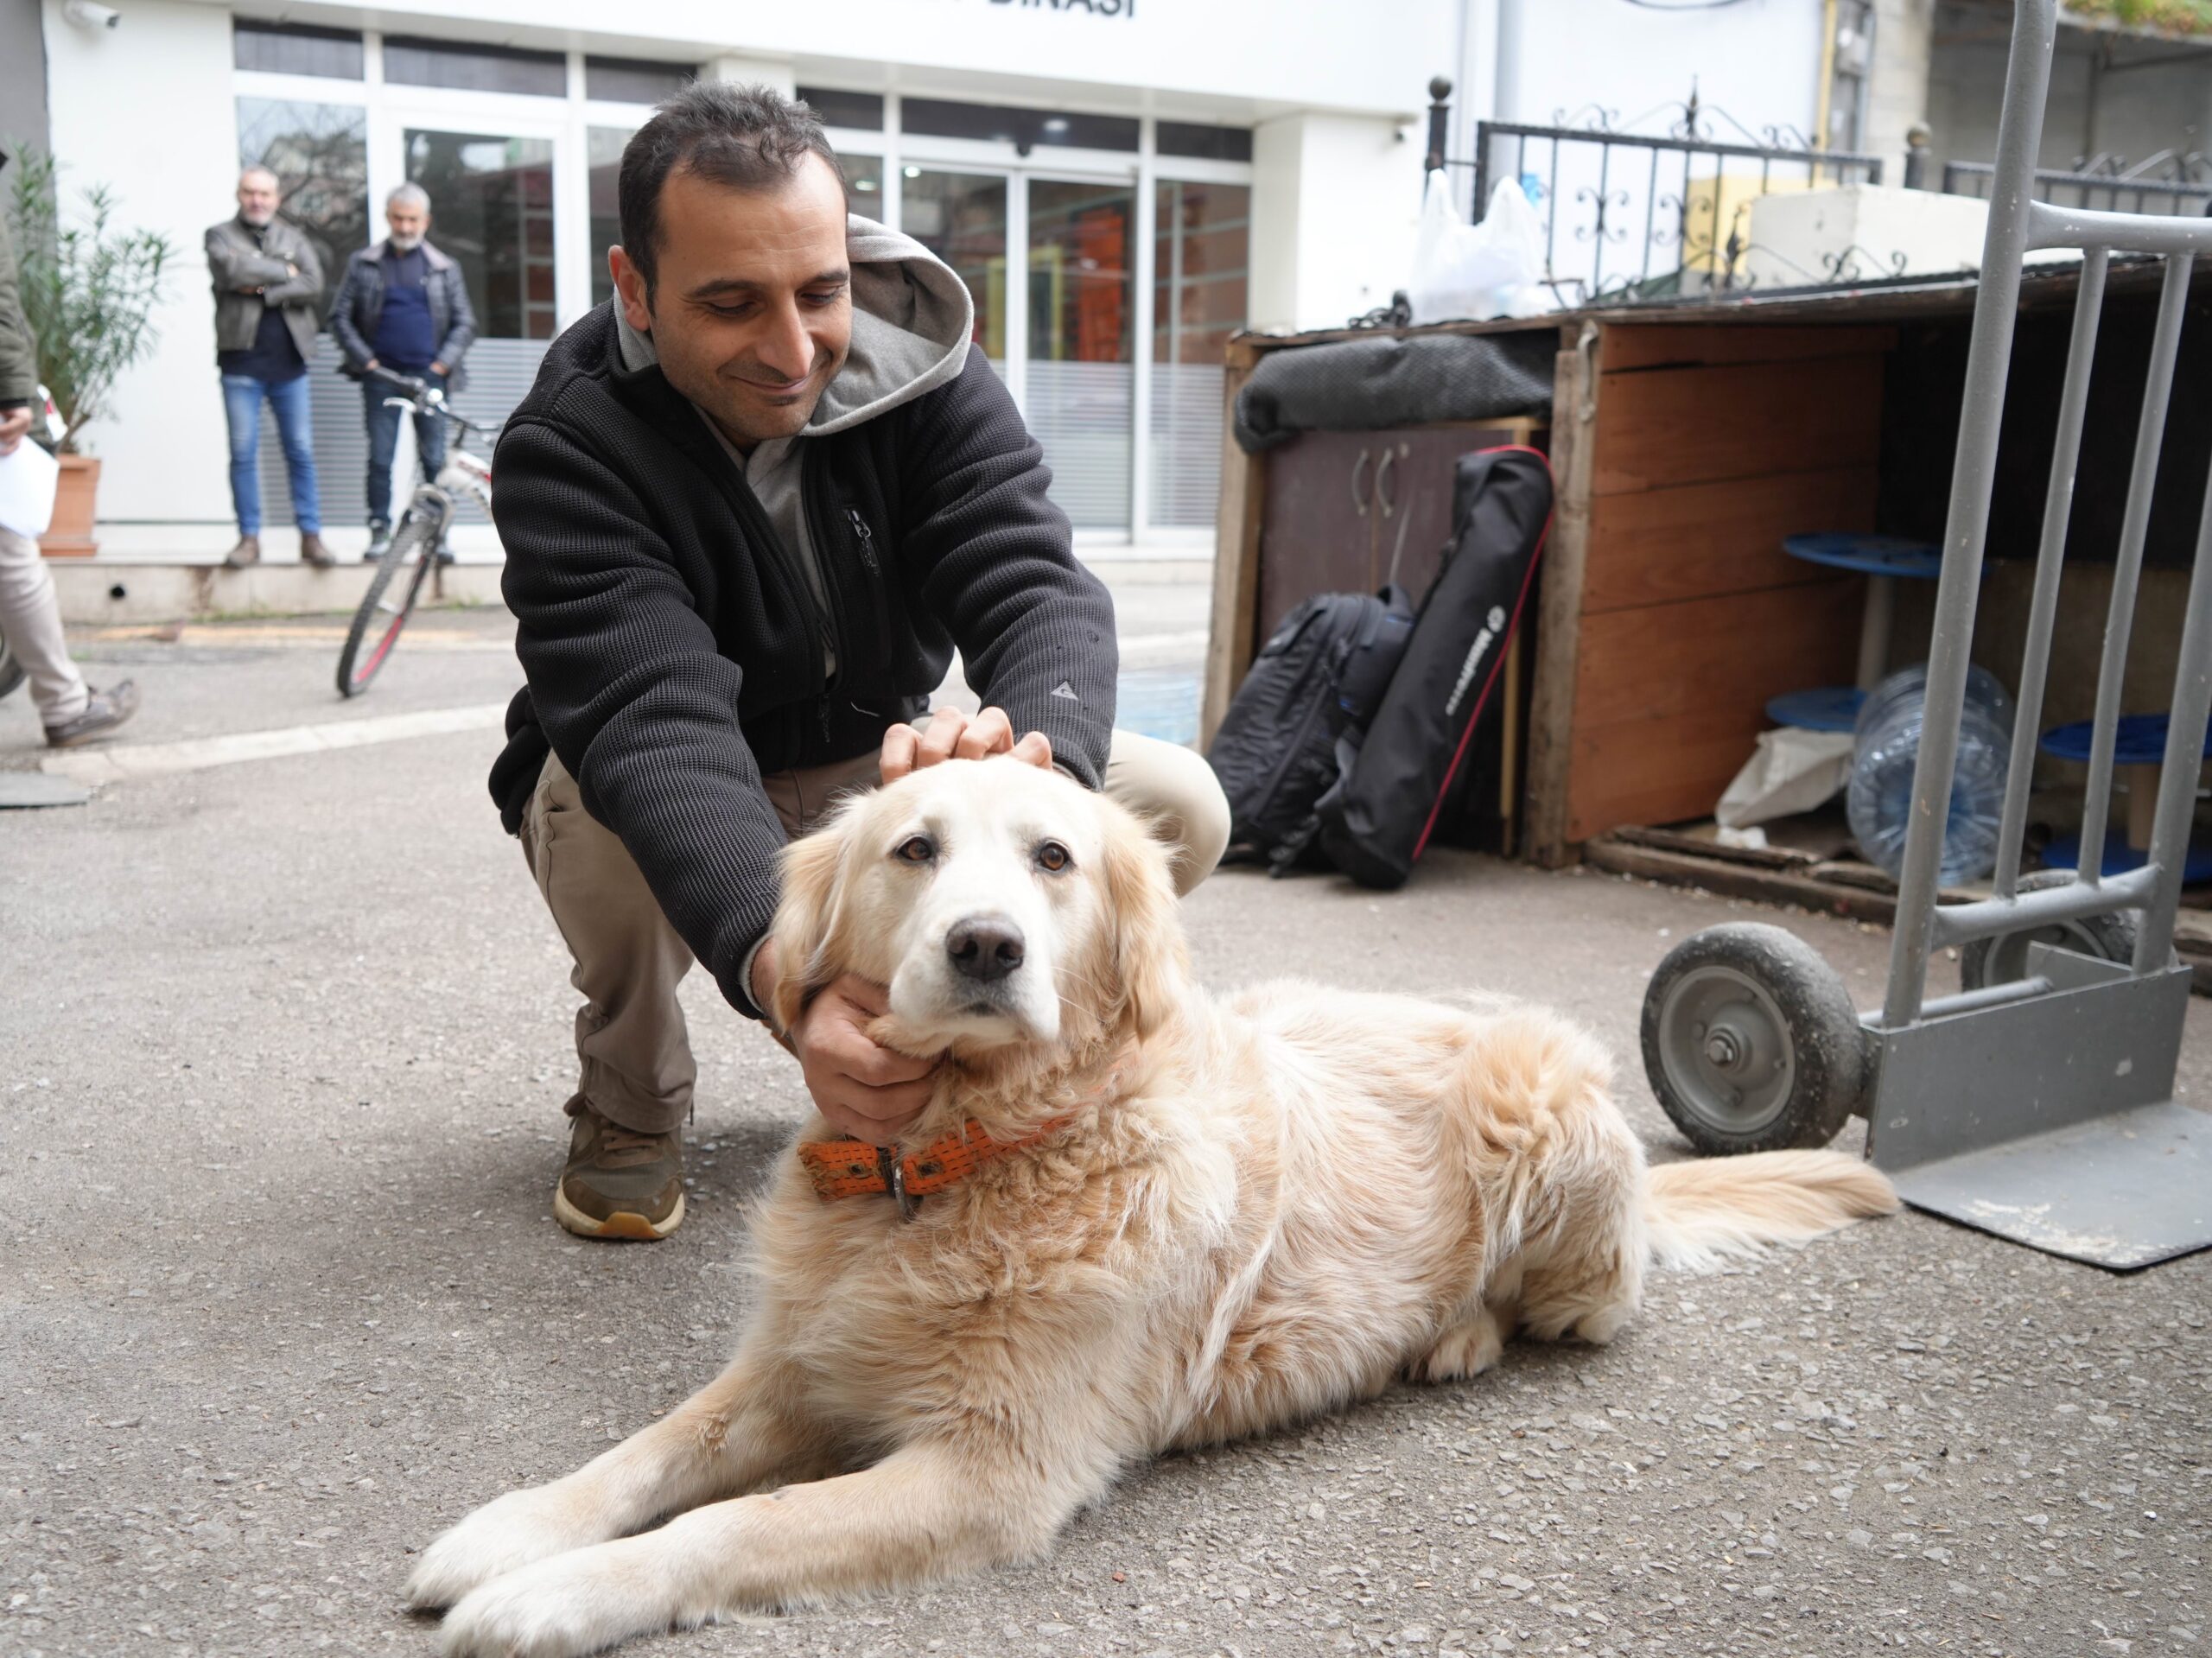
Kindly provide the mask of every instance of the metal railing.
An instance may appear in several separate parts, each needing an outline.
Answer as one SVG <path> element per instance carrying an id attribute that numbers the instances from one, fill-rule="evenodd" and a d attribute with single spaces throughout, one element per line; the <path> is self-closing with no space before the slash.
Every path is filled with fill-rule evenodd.
<path id="1" fill-rule="evenodd" d="M 1477 124 L 1474 156 L 1462 161 L 1446 154 L 1452 83 L 1433 79 L 1427 167 L 1472 174 L 1471 219 L 1482 219 L 1498 181 L 1519 182 L 1543 226 L 1544 281 L 1565 306 L 1728 296 L 1754 285 L 1747 264 L 1751 202 L 1779 191 L 1882 181 L 1883 162 L 1872 155 L 1820 149 L 1792 129 L 1768 127 L 1755 132 L 1692 96 L 1623 124 L 1615 111 L 1593 107 L 1574 114 L 1558 113 L 1549 126 L 1487 121 Z M 1828 270 L 1792 273 L 1808 285 L 1849 282 L 1870 273 L 1848 258 Z"/>
<path id="2" fill-rule="evenodd" d="M 2148 176 L 2141 170 L 2153 162 L 2140 163 L 2135 169 L 2090 170 L 2037 169 L 2033 175 L 2036 200 L 2088 210 L 2202 217 L 2212 209 L 2212 177 L 2187 175 L 2193 163 L 2201 170 L 2202 157 L 2184 157 L 2173 170 L 2182 176 Z M 1997 170 L 1993 162 L 1946 162 L 1942 169 L 1942 193 L 1987 199 Z"/>

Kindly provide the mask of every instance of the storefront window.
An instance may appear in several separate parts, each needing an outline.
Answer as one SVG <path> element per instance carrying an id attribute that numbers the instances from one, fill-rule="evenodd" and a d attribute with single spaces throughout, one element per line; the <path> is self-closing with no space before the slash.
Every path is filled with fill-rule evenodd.
<path id="1" fill-rule="evenodd" d="M 359 32 L 308 25 L 266 23 L 238 19 L 233 22 L 233 62 L 237 69 L 357 80 L 364 79 L 365 51 L 362 35 Z"/>
<path id="2" fill-rule="evenodd" d="M 1129 524 L 1134 389 L 1132 321 L 1135 200 L 1132 186 L 1031 179 L 1028 187 L 1028 360 L 1025 414 L 1054 472 L 1052 495 L 1077 529 L 1126 529 Z"/>
<path id="3" fill-rule="evenodd" d="M 467 91 L 522 94 L 559 98 L 567 96 L 567 59 L 563 53 L 387 35 L 383 45 L 384 76 L 387 83 Z"/>
<path id="4" fill-rule="evenodd" d="M 405 135 L 406 174 L 430 196 L 437 244 L 461 265 L 481 336 L 490 339 L 550 340 L 556 334 L 553 148 L 550 141 L 410 129 Z"/>
<path id="5" fill-rule="evenodd" d="M 909 167 L 902 178 L 900 228 L 949 264 L 963 280 L 974 298 L 976 313 L 973 340 L 1002 373 L 1005 358 L 1004 288 L 1007 251 L 1007 181 L 1002 176 L 957 173 Z"/>
<path id="6" fill-rule="evenodd" d="M 1153 370 L 1151 386 L 1149 522 L 1162 527 L 1205 528 L 1213 524 L 1218 489 L 1225 346 L 1246 321 L 1250 187 L 1242 185 L 1161 181 L 1155 186 Z"/>
<path id="7" fill-rule="evenodd" d="M 585 61 L 586 97 L 594 100 L 655 105 L 675 95 L 696 77 L 696 66 L 588 56 Z"/>
<path id="8" fill-rule="evenodd" d="M 365 108 L 360 105 L 242 97 L 237 100 L 239 167 L 264 166 L 278 177 L 283 215 L 298 225 L 315 248 L 324 270 L 325 289 L 316 308 L 318 318 L 327 315 L 328 300 L 342 276 L 347 256 L 369 242 Z"/>

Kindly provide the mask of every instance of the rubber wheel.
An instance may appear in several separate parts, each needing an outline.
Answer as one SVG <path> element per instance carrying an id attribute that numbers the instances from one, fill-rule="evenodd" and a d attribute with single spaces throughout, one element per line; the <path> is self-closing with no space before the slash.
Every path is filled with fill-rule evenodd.
<path id="1" fill-rule="evenodd" d="M 1699 1152 L 1713 1156 L 1820 1147 L 1834 1138 L 1860 1099 L 1864 1041 L 1859 1018 L 1841 979 L 1815 950 L 1781 928 L 1759 924 L 1732 924 L 1702 931 L 1669 952 L 1654 975 L 1643 1005 L 1642 1045 L 1648 1078 L 1663 1109 Z"/>
<path id="2" fill-rule="evenodd" d="M 20 687 L 26 678 L 26 671 L 19 660 L 16 657 L 4 636 L 0 636 L 0 699 L 4 699 Z"/>
<path id="3" fill-rule="evenodd" d="M 414 608 L 432 569 L 435 518 L 410 511 L 397 526 L 353 619 L 338 664 L 335 683 L 344 697 L 356 696 L 366 689 L 391 652 Z M 404 584 L 395 589 L 395 582 L 411 556 L 415 565 Z"/>
<path id="4" fill-rule="evenodd" d="M 1961 952 L 1961 988 L 1969 991 L 2027 978 L 2027 947 L 2032 941 L 2053 944 L 2101 960 L 2125 965 L 2132 962 L 2139 929 L 2135 912 L 2120 912 L 2046 924 L 1970 943 Z M 2045 869 L 2021 878 L 2017 889 L 2021 893 L 2063 886 L 2075 880 L 2074 871 Z"/>

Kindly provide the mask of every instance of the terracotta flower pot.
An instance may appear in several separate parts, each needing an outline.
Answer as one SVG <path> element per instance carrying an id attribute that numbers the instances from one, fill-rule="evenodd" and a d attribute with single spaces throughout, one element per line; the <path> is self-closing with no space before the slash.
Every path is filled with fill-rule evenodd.
<path id="1" fill-rule="evenodd" d="M 59 457 L 60 470 L 54 512 L 48 531 L 39 540 L 42 552 L 48 556 L 82 556 L 93 555 L 98 549 L 94 536 L 96 492 L 102 462 L 97 458 L 66 453 Z"/>

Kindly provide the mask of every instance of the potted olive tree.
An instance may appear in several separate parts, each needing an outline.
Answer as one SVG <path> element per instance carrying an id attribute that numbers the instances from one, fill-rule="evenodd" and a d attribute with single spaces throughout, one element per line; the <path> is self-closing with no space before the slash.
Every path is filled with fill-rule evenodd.
<path id="1" fill-rule="evenodd" d="M 83 192 L 83 212 L 65 223 L 60 215 L 57 170 L 53 156 L 28 149 L 18 154 L 10 171 L 6 212 L 17 259 L 22 305 L 34 339 L 41 378 L 52 397 L 61 429 L 57 448 L 62 470 L 51 528 L 40 544 L 48 555 L 87 555 L 94 551 L 95 500 L 100 462 L 79 450 L 79 436 L 87 423 L 109 413 L 109 401 L 119 376 L 147 355 L 157 339 L 149 316 L 175 253 L 169 239 L 156 232 L 116 228 L 111 193 L 103 186 Z"/>

